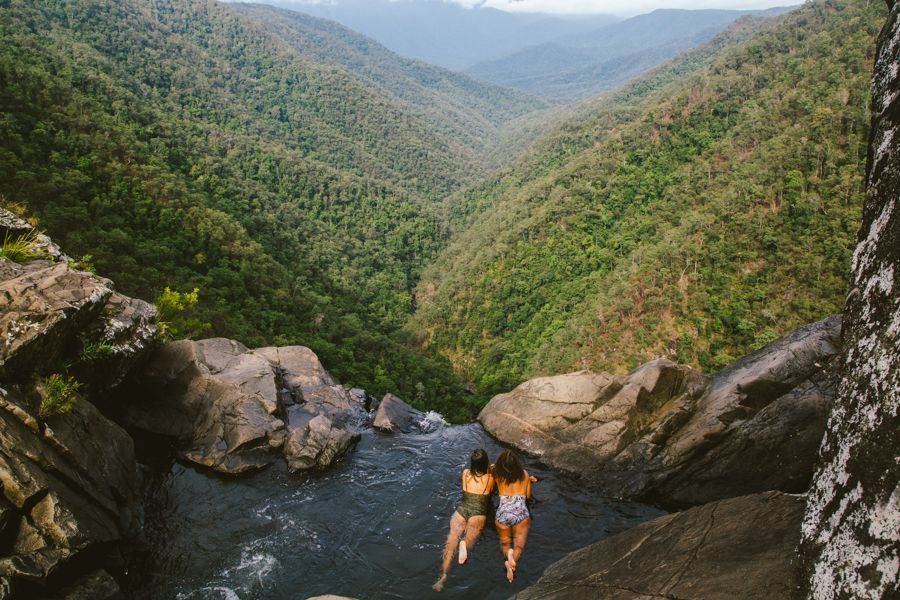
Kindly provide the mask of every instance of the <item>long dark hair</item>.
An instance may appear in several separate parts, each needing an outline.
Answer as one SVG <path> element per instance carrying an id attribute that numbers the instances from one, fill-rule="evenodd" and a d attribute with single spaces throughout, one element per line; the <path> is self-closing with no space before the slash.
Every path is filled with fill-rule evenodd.
<path id="1" fill-rule="evenodd" d="M 490 464 L 487 453 L 483 448 L 477 448 L 472 453 L 470 461 L 470 471 L 473 476 L 480 476 L 486 474 L 490 469 Z"/>
<path id="2" fill-rule="evenodd" d="M 494 465 L 493 474 L 497 480 L 507 484 L 525 479 L 525 470 L 518 456 L 509 450 L 504 450 L 498 457 Z"/>

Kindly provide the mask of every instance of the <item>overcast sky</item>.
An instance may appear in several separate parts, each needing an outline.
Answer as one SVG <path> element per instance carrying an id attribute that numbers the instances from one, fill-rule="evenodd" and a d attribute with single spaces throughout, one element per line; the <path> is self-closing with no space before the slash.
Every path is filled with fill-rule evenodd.
<path id="1" fill-rule="evenodd" d="M 443 0 L 467 6 L 483 5 L 509 11 L 561 13 L 575 14 L 580 13 L 599 13 L 623 15 L 631 15 L 648 12 L 658 8 L 684 8 L 693 9 L 708 8 L 753 9 L 800 4 L 800 0 L 634 0 Z"/>

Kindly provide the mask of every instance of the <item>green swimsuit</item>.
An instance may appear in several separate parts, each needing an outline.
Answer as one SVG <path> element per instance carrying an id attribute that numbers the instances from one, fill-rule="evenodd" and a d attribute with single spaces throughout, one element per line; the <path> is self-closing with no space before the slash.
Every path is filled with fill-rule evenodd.
<path id="1" fill-rule="evenodd" d="M 456 510 L 466 520 L 474 516 L 487 516 L 490 500 L 490 494 L 479 494 L 463 491 L 462 494 L 462 499 Z"/>

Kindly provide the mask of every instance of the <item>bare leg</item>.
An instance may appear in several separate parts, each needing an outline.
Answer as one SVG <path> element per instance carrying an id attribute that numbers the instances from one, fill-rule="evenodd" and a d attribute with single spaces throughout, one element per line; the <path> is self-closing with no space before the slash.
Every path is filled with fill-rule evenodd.
<path id="1" fill-rule="evenodd" d="M 464 564 L 467 560 L 468 556 L 468 552 L 474 545 L 486 521 L 486 516 L 474 516 L 469 518 L 466 525 L 464 538 L 459 545 L 459 554 L 458 561 L 460 565 Z"/>
<path id="2" fill-rule="evenodd" d="M 500 548 L 505 560 L 504 563 L 507 573 L 507 578 L 509 582 L 512 582 L 514 577 L 514 566 L 508 559 L 512 548 L 511 547 L 512 529 L 509 527 L 495 520 L 495 525 L 500 543 Z"/>
<path id="3" fill-rule="evenodd" d="M 436 591 L 442 591 L 453 556 L 459 543 L 459 540 L 466 526 L 466 521 L 458 512 L 454 512 L 451 518 L 450 525 L 450 531 L 444 548 L 441 574 L 439 578 L 432 587 Z"/>
<path id="4" fill-rule="evenodd" d="M 501 552 L 505 559 L 511 546 L 511 538 L 512 540 L 511 528 L 496 521 L 495 522 L 495 526 L 499 539 Z"/>
<path id="5" fill-rule="evenodd" d="M 509 558 L 514 570 L 517 562 L 521 556 L 524 549 L 531 522 L 530 517 L 520 523 L 512 527 L 513 547 L 509 553 L 511 556 Z"/>

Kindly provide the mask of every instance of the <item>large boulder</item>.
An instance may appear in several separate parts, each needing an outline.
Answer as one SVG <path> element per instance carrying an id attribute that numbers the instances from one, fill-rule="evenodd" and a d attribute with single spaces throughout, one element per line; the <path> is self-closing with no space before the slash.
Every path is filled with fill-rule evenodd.
<path id="1" fill-rule="evenodd" d="M 867 168 L 867 188 L 858 245 L 853 257 L 850 287 L 844 314 L 843 372 L 821 450 L 821 461 L 810 490 L 803 525 L 804 581 L 810 598 L 821 600 L 860 598 L 872 599 L 900 597 L 898 578 L 900 555 L 900 380 L 900 182 L 900 3 L 889 0 L 890 16 L 880 35 L 873 79 L 872 123 Z"/>
<path id="2" fill-rule="evenodd" d="M 280 448 L 284 440 L 284 425 L 278 414 L 274 376 L 268 361 L 262 357 L 248 354 L 246 348 L 230 340 L 214 339 L 198 342 L 186 340 L 168 344 L 158 349 L 136 376 L 137 399 L 121 404 L 114 413 L 117 419 L 129 426 L 148 432 L 175 437 L 181 444 L 181 456 L 187 460 L 224 473 L 235 474 L 262 468 L 273 461 L 269 448 Z"/>
<path id="3" fill-rule="evenodd" d="M 710 378 L 690 368 L 660 358 L 622 377 L 588 371 L 533 380 L 491 400 L 478 418 L 494 437 L 541 458 L 546 464 L 596 480 L 611 495 L 641 499 L 671 506 L 692 505 L 729 497 L 773 489 L 801 493 L 808 486 L 834 388 L 834 360 L 839 347 L 840 317 L 833 317 L 797 331 L 749 355 Z"/>
<path id="4" fill-rule="evenodd" d="M 515 600 L 595 600 L 646 600 L 652 598 L 701 598 L 705 600 L 786 600 L 791 599 L 797 584 L 794 564 L 804 503 L 802 497 L 772 492 L 713 502 L 678 513 L 662 516 L 572 553 L 547 568 L 538 582 L 515 596 Z M 527 568 L 527 561 L 523 561 L 520 568 Z"/>
<path id="5" fill-rule="evenodd" d="M 119 406 L 115 415 L 124 423 L 141 430 L 176 438 L 180 444 L 180 454 L 184 459 L 226 474 L 238 474 L 268 466 L 282 453 L 293 471 L 327 466 L 342 456 L 359 438 L 358 427 L 368 419 L 364 407 L 327 373 L 314 353 L 306 347 L 266 348 L 251 350 L 232 340 L 215 338 L 199 341 L 184 340 L 161 347 L 129 383 L 135 399 Z"/>

